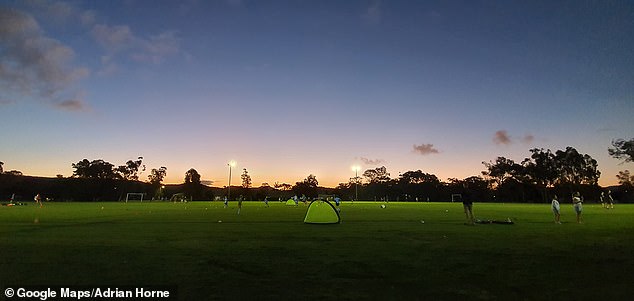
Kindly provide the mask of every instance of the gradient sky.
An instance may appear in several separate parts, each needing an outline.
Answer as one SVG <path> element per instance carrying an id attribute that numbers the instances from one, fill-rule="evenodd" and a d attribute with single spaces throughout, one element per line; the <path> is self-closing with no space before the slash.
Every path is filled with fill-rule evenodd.
<path id="1" fill-rule="evenodd" d="M 314 173 L 322 186 L 335 186 L 355 175 L 350 166 L 359 164 L 363 170 L 385 165 L 393 178 L 401 172 L 420 169 L 437 175 L 441 180 L 479 175 L 484 168 L 482 163 L 503 156 L 519 161 L 529 156 L 531 148 L 562 149 L 569 145 L 598 160 L 602 186 L 615 184 L 617 171 L 634 168 L 608 156 L 607 149 L 613 139 L 634 137 L 634 2 L 630 1 L 210 1 L 0 1 L 0 158 L 6 170 L 21 170 L 24 174 L 41 176 L 72 175 L 71 163 L 84 159 L 102 159 L 117 165 L 142 155 L 148 168 L 168 167 L 167 183 L 182 183 L 186 171 L 192 167 L 215 186 L 227 185 L 229 160 L 237 161 L 232 183 L 239 184 L 241 168 L 247 168 L 256 187 L 263 182 L 297 182 Z"/>

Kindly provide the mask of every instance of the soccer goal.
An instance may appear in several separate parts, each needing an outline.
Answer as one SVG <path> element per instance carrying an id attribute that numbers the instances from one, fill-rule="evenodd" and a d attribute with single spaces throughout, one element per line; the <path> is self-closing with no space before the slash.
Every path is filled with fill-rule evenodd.
<path id="1" fill-rule="evenodd" d="M 138 201 L 143 202 L 143 200 L 145 193 L 128 193 L 127 192 L 125 201 L 126 203 L 129 201 Z"/>
<path id="2" fill-rule="evenodd" d="M 462 195 L 460 194 L 452 194 L 451 197 L 451 201 L 454 202 L 462 202 Z"/>

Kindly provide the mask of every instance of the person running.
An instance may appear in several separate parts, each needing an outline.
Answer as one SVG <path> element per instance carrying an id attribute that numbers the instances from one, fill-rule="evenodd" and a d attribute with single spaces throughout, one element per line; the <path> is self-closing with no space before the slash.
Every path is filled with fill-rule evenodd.
<path id="1" fill-rule="evenodd" d="M 227 208 L 228 206 L 228 199 L 226 195 L 224 198 L 224 208 Z"/>
<path id="2" fill-rule="evenodd" d="M 264 200 L 265 206 L 268 207 L 269 207 L 268 202 L 268 196 L 266 196 Z"/>
<path id="3" fill-rule="evenodd" d="M 561 224 L 560 219 L 560 205 L 556 195 L 554 195 L 554 196 L 551 203 L 551 208 L 554 214 L 555 223 L 557 224 Z"/>
<path id="4" fill-rule="evenodd" d="M 38 193 L 34 198 L 34 199 L 37 205 L 38 203 L 41 209 L 43 206 L 40 194 Z"/>
<path id="5" fill-rule="evenodd" d="M 606 201 L 604 196 L 604 192 L 602 191 L 600 194 L 600 202 L 602 206 L 602 208 L 606 208 L 607 210 L 607 206 Z"/>
<path id="6" fill-rule="evenodd" d="M 337 195 L 336 197 L 335 195 L 334 200 L 336 206 L 336 210 L 340 212 L 340 206 L 339 208 L 341 200 Z"/>
<path id="7" fill-rule="evenodd" d="M 576 214 L 577 223 L 583 223 L 582 214 L 583 207 L 582 209 L 583 198 L 581 197 L 579 192 L 575 192 L 572 199 L 573 205 L 574 210 Z"/>

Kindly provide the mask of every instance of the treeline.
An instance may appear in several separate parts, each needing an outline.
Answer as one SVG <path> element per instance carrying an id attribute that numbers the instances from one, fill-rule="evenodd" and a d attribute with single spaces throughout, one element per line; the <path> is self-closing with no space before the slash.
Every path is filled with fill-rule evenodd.
<path id="1" fill-rule="evenodd" d="M 312 174 L 294 184 L 276 183 L 272 186 L 265 182 L 259 187 L 252 187 L 252 180 L 246 168 L 241 174 L 242 185 L 221 188 L 211 187 L 201 184 L 201 175 L 193 168 L 185 172 L 183 184 L 163 186 L 162 182 L 167 174 L 167 167 L 152 168 L 145 182 L 140 180 L 139 173 L 145 171 L 141 156 L 118 167 L 101 159 L 91 161 L 84 159 L 72 165 L 74 171 L 72 177 L 45 178 L 24 176 L 18 171 L 0 172 L 0 200 L 4 201 L 15 195 L 29 201 L 37 192 L 47 198 L 59 201 L 113 201 L 125 199 L 127 193 L 143 193 L 145 199 L 164 200 L 174 199 L 205 200 L 244 197 L 248 200 L 262 200 L 267 196 L 269 200 L 286 199 L 293 196 L 313 198 L 323 195 L 337 195 L 345 200 L 408 201 L 450 201 L 455 194 L 467 195 L 479 202 L 549 202 L 554 194 L 564 201 L 575 191 L 579 191 L 587 201 L 598 201 L 600 194 L 606 190 L 597 185 L 600 174 L 596 161 L 589 155 L 580 153 L 571 146 L 563 150 L 554 151 L 536 148 L 530 150 L 530 156 L 519 162 L 503 157 L 483 163 L 485 169 L 481 174 L 462 179 L 452 178 L 442 181 L 435 175 L 418 170 L 405 172 L 393 178 L 384 166 L 366 170 L 359 176 L 354 177 L 334 188 L 320 187 L 317 178 Z M 618 173 L 619 186 L 609 187 L 618 202 L 634 202 L 634 177 L 626 170 Z M 611 156 L 632 163 L 634 156 L 634 140 L 615 140 L 609 151 Z"/>

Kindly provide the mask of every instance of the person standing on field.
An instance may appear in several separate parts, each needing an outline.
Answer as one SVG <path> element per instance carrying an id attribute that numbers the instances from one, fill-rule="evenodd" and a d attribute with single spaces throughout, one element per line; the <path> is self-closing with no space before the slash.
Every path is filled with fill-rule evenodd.
<path id="1" fill-rule="evenodd" d="M 40 194 L 38 193 L 34 198 L 34 199 L 37 205 L 38 203 L 41 209 L 43 206 Z"/>
<path id="2" fill-rule="evenodd" d="M 560 224 L 561 224 L 560 219 L 560 205 L 559 203 L 556 195 L 554 195 L 554 196 L 551 203 L 551 208 L 554 214 L 555 222 L 555 223 Z"/>
<path id="3" fill-rule="evenodd" d="M 608 190 L 607 203 L 606 208 L 609 209 L 614 209 L 614 200 L 611 194 L 611 190 Z"/>
<path id="4" fill-rule="evenodd" d="M 238 209 L 237 214 L 240 215 L 241 208 L 242 206 L 243 196 L 241 195 L 238 199 Z"/>
<path id="5" fill-rule="evenodd" d="M 466 217 L 467 222 L 465 224 L 469 225 L 473 225 L 475 224 L 475 220 L 472 207 L 473 207 L 473 203 L 470 195 L 465 189 L 465 193 L 461 196 L 464 210 Z"/>
<path id="6" fill-rule="evenodd" d="M 579 192 L 575 192 L 572 199 L 573 205 L 574 210 L 576 214 L 577 223 L 582 223 L 582 213 L 583 207 L 582 209 L 583 198 L 581 197 Z"/>

